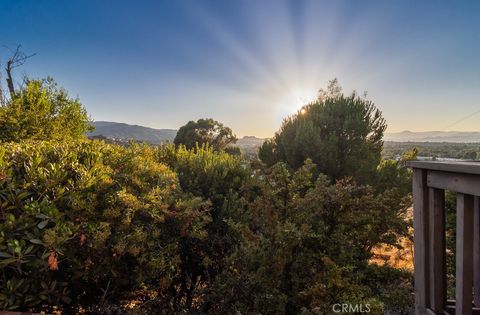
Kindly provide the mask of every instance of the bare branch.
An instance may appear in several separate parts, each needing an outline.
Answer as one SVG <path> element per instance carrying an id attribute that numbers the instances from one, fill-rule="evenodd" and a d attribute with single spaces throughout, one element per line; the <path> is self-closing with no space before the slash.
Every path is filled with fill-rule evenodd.
<path id="1" fill-rule="evenodd" d="M 8 59 L 7 65 L 10 69 L 11 70 L 18 67 L 23 65 L 27 60 L 28 59 L 36 55 L 36 53 L 30 55 L 26 55 L 22 50 L 21 52 L 21 45 L 18 45 L 14 51 L 10 50 L 12 51 L 12 57 Z"/>
<path id="2" fill-rule="evenodd" d="M 12 56 L 7 60 L 6 67 L 7 78 L 6 79 L 11 98 L 15 98 L 15 92 L 14 83 L 12 75 L 12 71 L 13 69 L 23 65 L 28 59 L 36 55 L 36 53 L 29 55 L 25 54 L 21 49 L 21 45 L 18 45 L 14 51 L 6 47 L 12 52 Z"/>

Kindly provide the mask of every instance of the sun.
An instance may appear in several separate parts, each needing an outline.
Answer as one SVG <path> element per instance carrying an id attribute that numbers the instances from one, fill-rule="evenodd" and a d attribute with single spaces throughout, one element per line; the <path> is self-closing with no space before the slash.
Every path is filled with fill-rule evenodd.
<path id="1" fill-rule="evenodd" d="M 300 110 L 301 115 L 305 113 L 302 111 L 302 107 L 318 99 L 318 89 L 312 88 L 296 88 L 292 89 L 286 93 L 281 102 L 281 106 L 286 113 L 290 114 L 294 114 Z"/>
<path id="2" fill-rule="evenodd" d="M 277 94 L 274 102 L 275 106 L 275 119 L 276 123 L 281 123 L 286 118 L 297 114 L 301 115 L 305 115 L 307 111 L 304 107 L 318 99 L 318 87 L 313 87 L 316 85 L 311 85 L 298 86 L 292 85 L 293 87 L 284 91 L 286 92 Z"/>

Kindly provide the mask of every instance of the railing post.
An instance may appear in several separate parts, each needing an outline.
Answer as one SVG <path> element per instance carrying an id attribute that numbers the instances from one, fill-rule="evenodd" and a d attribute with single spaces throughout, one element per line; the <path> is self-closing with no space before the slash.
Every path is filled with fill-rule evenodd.
<path id="1" fill-rule="evenodd" d="M 414 237 L 415 314 L 459 314 L 463 315 L 480 314 L 480 161 L 451 162 L 441 161 L 411 161 L 406 164 L 413 169 Z M 444 190 L 457 192 L 456 226 L 456 267 L 455 271 L 456 289 L 456 300 L 447 302 L 446 297 L 445 234 Z"/>
<path id="2" fill-rule="evenodd" d="M 480 307 L 480 197 L 475 196 L 474 203 L 474 233 L 473 246 L 474 264 L 475 268 L 474 269 L 474 303 L 476 307 Z"/>
<path id="3" fill-rule="evenodd" d="M 456 249 L 456 307 L 455 314 L 469 315 L 472 314 L 472 301 L 473 269 L 473 228 L 474 200 L 473 196 L 459 193 L 457 195 L 457 216 Z"/>
<path id="4" fill-rule="evenodd" d="M 436 314 L 443 314 L 444 307 L 446 302 L 446 279 L 445 240 L 445 206 L 445 192 L 441 189 L 429 188 L 429 226 L 430 230 L 429 241 L 429 272 L 430 304 L 429 308 Z"/>
<path id="5" fill-rule="evenodd" d="M 413 182 L 414 218 L 414 241 L 415 295 L 415 314 L 425 315 L 429 300 L 429 273 L 428 269 L 429 263 L 429 252 L 427 248 L 429 235 L 428 208 L 428 201 L 429 197 L 427 185 L 427 171 L 422 169 L 414 169 L 413 178 Z"/>

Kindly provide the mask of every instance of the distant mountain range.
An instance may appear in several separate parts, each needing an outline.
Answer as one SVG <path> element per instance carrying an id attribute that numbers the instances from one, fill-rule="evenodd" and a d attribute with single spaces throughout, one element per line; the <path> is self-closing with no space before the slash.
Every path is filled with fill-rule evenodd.
<path id="1" fill-rule="evenodd" d="M 405 142 L 446 142 L 465 143 L 469 143 L 480 142 L 480 132 L 468 132 L 446 131 L 435 131 L 419 132 L 404 131 L 396 133 L 386 133 L 384 137 L 384 141 Z"/>
<path id="2" fill-rule="evenodd" d="M 177 131 L 173 129 L 157 129 L 136 125 L 131 125 L 123 123 L 100 121 L 94 121 L 95 130 L 93 132 L 86 134 L 89 136 L 102 136 L 113 140 L 122 141 L 135 140 L 148 142 L 154 144 L 158 144 L 168 142 L 173 142 Z"/>
<path id="3" fill-rule="evenodd" d="M 177 132 L 175 129 L 158 129 L 136 125 L 131 125 L 123 123 L 100 121 L 96 121 L 92 124 L 96 127 L 93 132 L 87 133 L 88 136 L 93 137 L 104 137 L 108 139 L 124 142 L 130 140 L 134 140 L 146 142 L 154 144 L 159 144 L 169 142 L 173 142 Z M 247 136 L 238 140 L 236 144 L 242 149 L 255 149 L 261 145 L 264 141 L 264 139 L 251 136 Z"/>
<path id="4" fill-rule="evenodd" d="M 95 130 L 87 135 L 90 136 L 102 136 L 113 140 L 122 141 L 135 140 L 148 142 L 154 144 L 159 144 L 173 141 L 178 130 L 173 129 L 158 129 L 141 126 L 122 123 L 102 121 L 94 121 Z M 384 141 L 401 142 L 445 142 L 468 143 L 480 142 L 480 132 L 435 131 L 419 132 L 403 131 L 396 133 L 386 133 L 384 137 Z M 237 144 L 241 149 L 253 150 L 260 146 L 265 139 L 252 136 L 246 136 L 237 140 Z"/>

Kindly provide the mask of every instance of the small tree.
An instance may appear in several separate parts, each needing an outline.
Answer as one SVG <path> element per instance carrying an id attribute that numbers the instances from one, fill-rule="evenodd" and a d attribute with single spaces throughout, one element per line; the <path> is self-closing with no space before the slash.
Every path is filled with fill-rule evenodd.
<path id="1" fill-rule="evenodd" d="M 303 165 L 304 161 L 309 157 L 318 166 L 318 170 L 334 180 L 350 176 L 360 183 L 370 182 L 380 162 L 383 143 L 382 139 L 386 124 L 380 112 L 372 102 L 354 92 L 349 96 L 342 93 L 336 81 L 332 81 L 327 91 L 321 91 L 318 100 L 305 106 L 295 115 L 284 120 L 280 130 L 273 139 L 264 143 L 259 152 L 260 159 L 269 166 L 280 161 L 286 162 L 290 167 L 296 169 Z"/>
<path id="2" fill-rule="evenodd" d="M 211 145 L 215 151 L 223 150 L 230 144 L 234 143 L 238 140 L 230 128 L 225 126 L 221 123 L 210 118 L 206 119 L 200 119 L 195 122 L 191 121 L 180 128 L 174 140 L 174 144 L 177 145 L 183 144 L 189 149 L 206 144 Z"/>
<path id="3" fill-rule="evenodd" d="M 56 82 L 51 78 L 41 80 L 26 80 L 24 87 L 19 91 L 8 101 L 6 105 L 0 108 L 0 142 L 18 141 L 26 139 L 45 140 L 53 140 L 74 138 L 78 138 L 84 136 L 85 132 L 93 129 L 90 120 L 86 111 L 78 99 L 74 99 L 69 96 L 66 90 L 58 86 Z"/>

